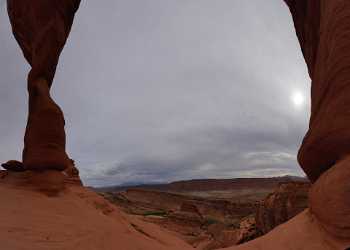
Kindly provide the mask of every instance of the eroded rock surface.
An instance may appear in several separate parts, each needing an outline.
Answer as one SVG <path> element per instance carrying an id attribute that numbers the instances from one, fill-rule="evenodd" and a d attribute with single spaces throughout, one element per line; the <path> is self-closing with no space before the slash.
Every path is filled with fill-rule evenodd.
<path id="1" fill-rule="evenodd" d="M 66 177 L 65 182 L 71 184 L 79 185 L 82 186 L 83 184 L 80 178 L 79 171 L 79 170 L 75 165 L 75 164 L 74 160 L 70 159 L 70 164 L 67 169 L 65 169 L 64 173 Z"/>
<path id="2" fill-rule="evenodd" d="M 15 160 L 11 160 L 0 165 L 6 170 L 0 171 L 0 179 L 6 179 L 2 182 L 4 183 L 8 182 L 14 184 L 19 187 L 25 187 L 32 190 L 35 190 L 50 196 L 57 196 L 64 192 L 65 188 L 72 185 L 83 186 L 82 182 L 79 175 L 79 171 L 75 165 L 74 161 L 70 159 L 70 164 L 68 168 L 64 171 L 59 171 L 50 169 L 48 170 L 35 171 L 27 169 L 24 167 L 23 163 Z"/>
<path id="3" fill-rule="evenodd" d="M 23 172 L 27 170 L 26 169 L 23 164 L 22 162 L 14 160 L 11 160 L 7 162 L 0 165 L 3 167 L 3 168 L 9 171 L 19 172 Z"/>
<path id="4" fill-rule="evenodd" d="M 52 169 L 57 170 L 63 170 L 69 166 L 69 158 L 65 151 L 65 147 L 66 141 L 64 127 L 65 123 L 63 113 L 60 108 L 53 100 L 50 95 L 50 91 L 58 62 L 60 54 L 66 42 L 72 26 L 74 15 L 80 5 L 80 0 L 7 0 L 9 17 L 12 25 L 13 33 L 23 52 L 24 56 L 32 68 L 28 76 L 29 108 L 28 120 L 24 139 L 23 164 L 27 169 L 36 170 Z"/>
<path id="5" fill-rule="evenodd" d="M 256 217 L 257 230 L 261 232 L 262 235 L 267 233 L 279 225 L 286 222 L 301 212 L 308 207 L 308 192 L 310 187 L 310 183 L 296 182 L 292 182 L 290 183 L 282 183 L 275 192 L 271 193 L 267 198 L 260 203 L 257 210 Z"/>
<path id="6" fill-rule="evenodd" d="M 127 213 L 136 214 L 148 222 L 152 222 L 178 234 L 183 239 L 197 249 L 210 250 L 242 244 L 258 237 L 272 230 L 279 225 L 287 221 L 308 207 L 308 191 L 311 184 L 302 178 L 298 181 L 292 181 L 284 182 L 275 185 L 274 191 L 257 204 L 259 200 L 251 201 L 251 197 L 248 192 L 245 200 L 241 195 L 239 199 L 233 198 L 220 198 L 216 196 L 212 197 L 207 197 L 201 192 L 196 192 L 192 185 L 191 190 L 187 184 L 186 190 L 190 190 L 188 193 L 184 192 L 180 194 L 176 193 L 152 190 L 144 190 L 140 188 L 129 189 L 121 192 L 112 192 L 102 193 L 105 197 L 124 209 Z M 246 188 L 250 187 L 257 193 L 262 190 L 256 189 L 256 183 L 249 181 L 251 186 L 247 185 Z M 275 183 L 275 180 L 267 178 L 265 181 L 259 180 L 259 183 Z M 234 191 L 240 194 L 241 190 L 232 190 L 230 189 L 226 191 L 234 195 Z M 212 192 L 207 185 L 208 196 Z M 198 193 L 200 197 L 191 195 L 194 193 Z M 239 180 L 246 184 L 246 180 Z M 202 186 L 195 186 L 202 190 Z M 212 186 L 217 189 L 217 184 Z M 264 186 L 259 187 L 264 190 Z"/>
<path id="7" fill-rule="evenodd" d="M 156 225 L 144 222 L 133 216 L 124 214 L 116 207 L 92 191 L 81 186 L 69 185 L 63 193 L 57 198 L 48 197 L 25 186 L 18 185 L 24 183 L 27 175 L 32 172 L 37 175 L 37 171 L 27 171 L 22 173 L 10 172 L 4 178 L 0 178 L 0 189 L 2 202 L 0 202 L 0 229 L 1 249 L 8 250 L 46 250 L 50 249 L 69 250 L 112 250 L 116 249 L 127 250 L 141 249 L 146 250 L 189 250 L 193 248 L 174 235 Z"/>
<path id="8" fill-rule="evenodd" d="M 348 157 L 338 163 L 320 177 L 318 181 L 313 185 L 310 191 L 310 210 L 329 233 L 335 237 L 345 239 L 349 241 L 349 248 L 350 246 L 350 158 Z"/>

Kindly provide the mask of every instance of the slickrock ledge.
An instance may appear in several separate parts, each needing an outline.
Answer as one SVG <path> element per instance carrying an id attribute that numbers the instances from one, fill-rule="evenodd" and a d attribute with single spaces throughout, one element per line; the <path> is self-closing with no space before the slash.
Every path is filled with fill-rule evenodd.
<path id="1" fill-rule="evenodd" d="M 31 189 L 26 185 L 22 185 L 26 179 L 26 174 L 1 171 L 0 186 L 1 197 L 0 208 L 0 223 L 1 249 L 22 250 L 73 250 L 113 250 L 117 249 L 128 250 L 140 249 L 145 250 L 189 250 L 193 248 L 171 233 L 161 229 L 155 225 L 144 222 L 134 217 L 124 214 L 117 208 L 91 190 L 77 185 L 67 185 L 64 191 L 57 196 L 51 197 Z"/>

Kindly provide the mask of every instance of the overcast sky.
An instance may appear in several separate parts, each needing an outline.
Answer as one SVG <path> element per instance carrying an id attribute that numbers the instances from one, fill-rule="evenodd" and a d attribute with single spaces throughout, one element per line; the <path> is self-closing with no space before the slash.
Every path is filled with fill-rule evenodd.
<path id="1" fill-rule="evenodd" d="M 295 34 L 291 17 L 282 0 L 112 0 L 97 1 L 83 0 L 75 21 L 71 35 L 62 55 L 52 91 L 52 95 L 65 112 L 67 137 L 67 149 L 71 157 L 76 160 L 85 185 L 114 185 L 133 182 L 160 182 L 187 179 L 275 176 L 280 175 L 303 175 L 296 161 L 296 152 L 308 127 L 310 82 Z M 0 110 L 1 114 L 0 133 L 0 161 L 21 158 L 27 107 L 26 76 L 29 69 L 11 33 L 3 0 L 0 12 Z"/>

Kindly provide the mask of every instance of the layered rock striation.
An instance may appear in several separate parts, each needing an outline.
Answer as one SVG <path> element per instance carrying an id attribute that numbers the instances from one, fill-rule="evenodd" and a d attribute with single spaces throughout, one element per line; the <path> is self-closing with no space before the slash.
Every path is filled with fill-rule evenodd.
<path id="1" fill-rule="evenodd" d="M 296 31 L 310 75 L 312 81 L 311 94 L 312 105 L 311 110 L 310 127 L 304 139 L 298 155 L 299 162 L 310 179 L 315 182 L 310 192 L 310 209 L 312 213 L 326 230 L 336 238 L 345 238 L 350 241 L 350 219 L 349 215 L 350 209 L 349 199 L 350 195 L 349 171 L 350 163 L 350 112 L 350 6 L 350 2 L 345 0 L 336 0 L 332 1 L 322 0 L 286 0 L 294 20 Z"/>
<path id="2" fill-rule="evenodd" d="M 125 214 L 116 207 L 92 191 L 81 186 L 67 184 L 65 191 L 60 193 L 58 197 L 53 198 L 36 191 L 38 185 L 30 183 L 32 171 L 20 172 L 14 172 L 0 171 L 0 189 L 2 202 L 0 202 L 0 229 L 1 249 L 8 250 L 46 250 L 50 249 L 69 250 L 112 250 L 116 249 L 129 250 L 141 249 L 146 250 L 187 250 L 194 249 L 172 233 L 167 232 L 156 225 L 142 221 L 134 216 Z M 59 171 L 48 171 L 56 174 Z"/>
<path id="3" fill-rule="evenodd" d="M 349 37 L 350 31 L 350 2 L 345 0 L 337 0 L 333 1 L 321 0 L 286 0 L 292 14 L 297 34 L 304 57 L 307 64 L 310 77 L 312 81 L 311 94 L 311 115 L 309 129 L 304 139 L 298 155 L 299 162 L 311 181 L 316 181 L 320 176 L 324 172 L 345 156 L 350 153 L 350 114 L 348 111 L 350 108 L 350 41 Z"/>

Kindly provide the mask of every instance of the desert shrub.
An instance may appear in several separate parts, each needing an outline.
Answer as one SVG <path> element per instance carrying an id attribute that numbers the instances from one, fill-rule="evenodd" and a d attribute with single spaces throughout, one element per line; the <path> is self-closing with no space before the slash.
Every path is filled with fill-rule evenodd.
<path id="1" fill-rule="evenodd" d="M 213 218 L 208 217 L 208 218 L 205 219 L 205 224 L 204 222 L 205 226 L 208 226 L 219 223 L 219 221 Z"/>
<path id="2" fill-rule="evenodd" d="M 168 214 L 164 211 L 147 211 L 143 213 L 143 216 L 159 216 L 164 217 Z"/>

